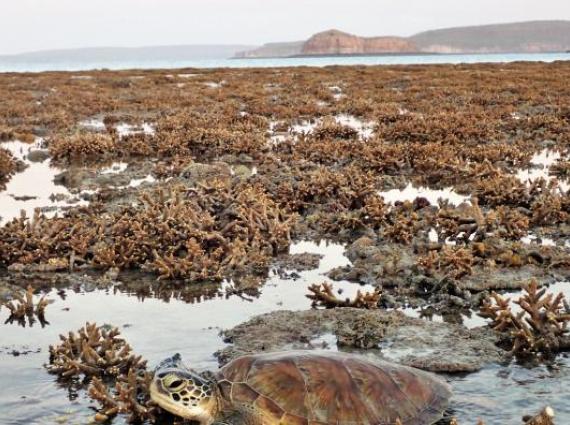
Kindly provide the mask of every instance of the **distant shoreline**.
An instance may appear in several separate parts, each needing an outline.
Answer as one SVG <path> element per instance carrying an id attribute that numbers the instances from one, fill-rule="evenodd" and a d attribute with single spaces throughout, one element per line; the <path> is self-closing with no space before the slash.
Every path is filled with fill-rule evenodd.
<path id="1" fill-rule="evenodd" d="M 44 62 L 31 62 L 25 61 L 5 63 L 0 58 L 0 73 L 78 72 L 102 70 L 123 70 L 140 71 L 158 69 L 170 70 L 183 69 L 251 68 L 275 68 L 304 66 L 311 67 L 339 66 L 426 65 L 488 63 L 537 62 L 551 63 L 557 61 L 570 61 L 570 52 L 565 52 L 523 54 L 519 53 L 470 54 L 448 53 L 421 53 L 369 55 L 306 56 L 290 57 L 254 58 L 230 58 L 211 60 L 146 60 L 100 61 L 94 60 L 68 61 L 56 60 Z"/>
<path id="2" fill-rule="evenodd" d="M 338 54 L 315 54 L 309 55 L 303 54 L 287 56 L 269 56 L 247 57 L 239 57 L 235 56 L 227 59 L 230 60 L 269 60 L 292 59 L 315 58 L 324 58 L 377 57 L 395 57 L 418 56 L 478 56 L 501 55 L 533 55 L 556 54 L 570 54 L 570 50 L 566 51 L 538 52 L 518 52 L 514 51 L 510 52 L 489 52 L 467 53 L 451 53 L 429 52 L 397 52 L 375 53 L 370 53 Z"/>
<path id="3" fill-rule="evenodd" d="M 229 58 L 230 59 L 275 59 L 320 58 L 324 58 L 331 57 L 329 58 L 346 57 L 375 57 L 398 56 L 426 56 L 441 55 L 440 53 L 424 52 L 386 52 L 384 53 L 363 53 L 341 54 L 302 54 L 286 56 L 270 56 L 248 57 L 237 57 L 237 56 Z"/>

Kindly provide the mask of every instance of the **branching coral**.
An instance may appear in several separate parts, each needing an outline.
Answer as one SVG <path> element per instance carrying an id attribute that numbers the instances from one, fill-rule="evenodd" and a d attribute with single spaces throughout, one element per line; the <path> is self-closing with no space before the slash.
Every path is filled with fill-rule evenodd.
<path id="1" fill-rule="evenodd" d="M 351 127 L 338 123 L 333 117 L 327 117 L 311 132 L 310 137 L 311 139 L 320 140 L 326 140 L 330 141 L 333 139 L 356 139 L 358 136 L 358 131 Z"/>
<path id="2" fill-rule="evenodd" d="M 50 346 L 50 361 L 46 367 L 49 372 L 67 379 L 77 376 L 82 376 L 90 380 L 90 385 L 88 390 L 89 396 L 101 404 L 101 409 L 95 416 L 96 422 L 104 422 L 119 414 L 126 415 L 129 423 L 137 423 L 153 419 L 157 409 L 150 401 L 149 390 L 152 374 L 146 371 L 146 361 L 133 353 L 129 344 L 122 338 L 117 328 L 99 327 L 95 324 L 88 323 L 76 332 L 69 332 L 68 336 L 60 336 L 61 342 L 58 346 Z"/>
<path id="3" fill-rule="evenodd" d="M 66 336 L 60 335 L 61 344 L 49 347 L 50 355 L 49 364 L 45 366 L 49 372 L 67 378 L 81 375 L 89 377 L 117 377 L 122 374 L 126 374 L 131 370 L 139 371 L 146 369 L 146 362 L 141 357 L 134 354 L 129 344 L 122 338 L 117 328 L 99 327 L 95 324 L 88 323 L 76 332 L 71 332 Z"/>
<path id="4" fill-rule="evenodd" d="M 124 208 L 110 215 L 100 216 L 96 210 L 78 211 L 73 215 L 60 218 L 48 219 L 37 214 L 30 221 L 24 216 L 0 229 L 0 264 L 14 268 L 16 264 L 47 264 L 73 258 L 75 264 L 89 264 L 100 267 L 126 269 L 142 268 L 156 273 L 161 279 L 220 280 L 225 276 L 243 272 L 252 268 L 257 272 L 267 267 L 271 258 L 288 247 L 290 240 L 290 230 L 295 216 L 286 217 L 284 212 L 261 187 L 216 180 L 189 190 L 183 187 L 172 187 L 169 192 L 161 191 L 143 194 L 139 202 Z"/>
<path id="5" fill-rule="evenodd" d="M 0 147 L 0 191 L 4 188 L 5 183 L 9 180 L 10 176 L 16 171 L 16 165 L 14 159 L 10 153 L 10 152 Z"/>
<path id="6" fill-rule="evenodd" d="M 112 391 L 100 378 L 94 377 L 91 382 L 88 391 L 90 397 L 95 400 L 102 406 L 94 418 L 96 422 L 106 422 L 117 415 L 125 415 L 128 423 L 141 423 L 147 421 L 153 421 L 157 412 L 157 408 L 152 402 L 149 395 L 150 391 L 149 389 L 152 378 L 152 374 L 148 372 L 138 371 L 130 369 L 126 375 L 121 375 L 117 381 Z"/>
<path id="7" fill-rule="evenodd" d="M 504 334 L 511 345 L 510 352 L 515 355 L 525 356 L 539 354 L 551 356 L 561 350 L 570 348 L 570 340 L 567 327 L 570 320 L 570 313 L 564 304 L 564 295 L 561 293 L 556 296 L 552 293 L 546 294 L 546 288 L 540 289 L 535 279 L 523 287 L 525 292 L 515 303 L 521 307 L 521 312 L 513 312 L 509 300 L 496 293 L 492 293 L 490 298 L 485 300 L 480 310 L 481 316 L 492 320 L 491 325 L 495 330 Z"/>
<path id="8" fill-rule="evenodd" d="M 308 289 L 310 293 L 305 296 L 313 301 L 313 307 L 323 307 L 327 308 L 346 307 L 369 309 L 377 309 L 381 296 L 381 290 L 376 288 L 374 292 L 368 292 L 364 293 L 358 290 L 356 296 L 352 299 L 347 298 L 343 300 L 334 294 L 334 290 L 332 284 L 326 283 L 310 285 Z"/>
<path id="9" fill-rule="evenodd" d="M 38 319 L 42 327 L 50 323 L 45 319 L 45 311 L 48 305 L 54 301 L 48 299 L 44 294 L 37 302 L 34 302 L 34 292 L 33 287 L 29 286 L 24 294 L 16 293 L 14 295 L 15 301 L 7 302 L 3 304 L 10 311 L 10 315 L 5 323 L 14 323 L 14 321 L 25 328 L 27 319 L 27 325 L 31 327 L 34 323 L 36 318 Z"/>
<path id="10" fill-rule="evenodd" d="M 111 157 L 115 154 L 116 146 L 116 142 L 111 136 L 104 134 L 82 133 L 78 133 L 68 137 L 59 137 L 49 142 L 49 151 L 52 157 L 57 160 L 92 159 L 100 160 L 106 158 Z"/>
<path id="11" fill-rule="evenodd" d="M 459 279 L 466 275 L 472 274 L 472 268 L 474 260 L 471 251 L 465 248 L 456 248 L 445 245 L 440 251 L 431 251 L 426 255 L 419 258 L 417 262 L 418 266 L 427 274 L 433 274 L 434 271 L 439 271 L 454 279 Z"/>

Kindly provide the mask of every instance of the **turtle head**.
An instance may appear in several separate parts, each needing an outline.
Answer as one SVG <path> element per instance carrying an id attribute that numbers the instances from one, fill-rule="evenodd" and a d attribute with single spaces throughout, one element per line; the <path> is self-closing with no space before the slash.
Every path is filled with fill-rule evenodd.
<path id="1" fill-rule="evenodd" d="M 213 422 L 218 410 L 218 403 L 215 382 L 194 371 L 183 364 L 180 354 L 164 360 L 156 367 L 153 380 L 150 387 L 151 399 L 166 411 L 178 416 L 205 424 L 209 424 Z"/>

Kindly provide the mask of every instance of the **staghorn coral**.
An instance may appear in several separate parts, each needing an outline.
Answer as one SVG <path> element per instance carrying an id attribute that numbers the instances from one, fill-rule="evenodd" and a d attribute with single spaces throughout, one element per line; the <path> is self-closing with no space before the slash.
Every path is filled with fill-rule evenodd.
<path id="1" fill-rule="evenodd" d="M 290 242 L 290 229 L 295 216 L 286 218 L 284 212 L 260 187 L 214 180 L 210 185 L 201 185 L 196 189 L 187 189 L 179 186 L 171 188 L 170 192 L 158 191 L 143 194 L 137 204 L 128 206 L 112 214 L 102 216 L 95 210 L 89 209 L 61 218 L 47 219 L 37 212 L 31 220 L 23 216 L 0 229 L 0 264 L 18 269 L 15 265 L 50 264 L 72 259 L 75 265 L 90 265 L 103 268 L 142 269 L 156 273 L 160 279 L 219 280 L 231 274 L 239 274 L 250 268 L 257 272 L 265 270 L 273 256 L 287 248 Z"/>
<path id="2" fill-rule="evenodd" d="M 458 248 L 445 245 L 438 251 L 432 250 L 426 255 L 418 258 L 417 263 L 418 267 L 430 276 L 435 271 L 439 271 L 443 273 L 448 277 L 455 279 L 460 279 L 464 276 L 472 274 L 474 261 L 471 251 L 465 248 Z"/>
<path id="3" fill-rule="evenodd" d="M 7 182 L 11 176 L 16 170 L 16 165 L 15 161 L 10 152 L 5 149 L 0 148 L 0 190 L 2 190 Z"/>
<path id="4" fill-rule="evenodd" d="M 60 335 L 61 344 L 49 346 L 50 358 L 46 367 L 49 373 L 56 374 L 64 378 L 69 378 L 77 376 L 95 377 L 117 377 L 132 370 L 137 371 L 146 369 L 146 362 L 141 357 L 134 354 L 129 344 L 122 338 L 117 328 L 99 327 L 95 324 L 88 323 L 76 332 L 71 332 L 66 336 Z"/>
<path id="5" fill-rule="evenodd" d="M 536 280 L 531 280 L 524 288 L 525 293 L 514 303 L 520 305 L 521 311 L 516 313 L 511 310 L 510 300 L 496 293 L 492 293 L 491 298 L 485 299 L 479 313 L 481 316 L 492 320 L 490 325 L 497 331 L 503 333 L 511 346 L 510 352 L 516 356 L 543 355 L 549 357 L 561 350 L 570 348 L 567 326 L 570 321 L 570 313 L 564 304 L 564 295 L 561 293 L 556 296 L 546 293 L 546 288 L 540 289 Z"/>
<path id="6" fill-rule="evenodd" d="M 310 137 L 311 139 L 320 140 L 343 139 L 356 139 L 358 136 L 358 131 L 351 127 L 339 123 L 332 117 L 325 117 L 321 123 L 311 132 Z"/>
<path id="7" fill-rule="evenodd" d="M 49 142 L 49 150 L 50 154 L 54 159 L 59 160 L 95 159 L 100 160 L 105 158 L 114 156 L 116 148 L 116 142 L 111 136 L 103 134 L 82 133 L 78 133 L 68 137 L 59 137 Z"/>
<path id="8" fill-rule="evenodd" d="M 94 377 L 88 389 L 88 394 L 91 398 L 99 403 L 101 407 L 94 417 L 95 422 L 107 422 L 114 417 L 118 415 L 125 415 L 128 423 L 141 423 L 147 421 L 154 422 L 158 409 L 150 399 L 150 392 L 149 388 L 152 380 L 152 373 L 130 369 L 126 375 L 124 374 L 119 377 L 113 389 L 110 389 L 100 378 Z"/>
<path id="9" fill-rule="evenodd" d="M 28 287 L 24 294 L 16 293 L 13 296 L 16 301 L 10 301 L 2 304 L 10 311 L 10 315 L 7 319 L 5 323 L 17 323 L 25 328 L 27 319 L 28 326 L 32 327 L 37 317 L 42 327 L 44 327 L 49 324 L 45 317 L 45 311 L 48 305 L 54 301 L 46 298 L 45 294 L 36 302 L 34 302 L 34 291 L 31 285 Z"/>
<path id="10" fill-rule="evenodd" d="M 88 323 L 76 332 L 69 332 L 68 336 L 60 336 L 61 341 L 59 345 L 50 346 L 50 359 L 46 367 L 49 373 L 56 374 L 67 380 L 74 377 L 85 377 L 90 383 L 88 389 L 88 395 L 100 404 L 102 408 L 95 414 L 94 421 L 99 422 L 105 422 L 117 415 L 125 415 L 128 423 L 138 423 L 154 419 L 157 410 L 150 400 L 149 387 L 153 375 L 146 371 L 146 361 L 133 353 L 129 344 L 122 338 L 118 329 L 105 326 L 100 327 L 95 324 Z"/>
<path id="11" fill-rule="evenodd" d="M 339 299 L 334 293 L 332 284 L 326 283 L 310 285 L 308 289 L 310 293 L 305 296 L 312 300 L 313 307 L 323 307 L 327 308 L 346 307 L 369 309 L 377 309 L 381 296 L 381 290 L 377 289 L 373 292 L 362 293 L 359 289 L 354 299 Z"/>
<path id="12" fill-rule="evenodd" d="M 69 165 L 66 183 L 78 190 L 98 188 L 98 183 L 66 162 L 72 158 L 129 162 L 125 176 L 153 172 L 167 205 L 152 205 L 141 198 L 142 188 L 110 188 L 89 196 L 92 207 L 73 209 L 65 216 L 52 219 L 40 217 L 9 223 L 0 233 L 0 266 L 15 273 L 79 270 L 89 267 L 147 270 L 163 279 L 194 280 L 264 272 L 272 257 L 270 246 L 279 246 L 278 238 L 268 245 L 272 232 L 264 229 L 253 239 L 244 236 L 254 217 L 234 217 L 229 201 L 195 186 L 198 181 L 210 187 L 212 175 L 231 181 L 230 171 L 242 165 L 256 171 L 246 181 L 278 205 L 281 222 L 289 220 L 291 212 L 301 215 L 298 225 L 287 224 L 294 237 L 330 237 L 348 242 L 361 235 L 377 234 L 383 244 L 397 243 L 410 254 L 406 267 L 449 242 L 472 253 L 471 276 L 466 261 L 457 270 L 464 282 L 479 279 L 481 273 L 521 272 L 534 267 L 542 280 L 564 274 L 569 255 L 563 253 L 570 203 L 556 180 L 522 182 L 517 171 L 536 168 L 531 159 L 546 147 L 565 158 L 569 144 L 568 94 L 563 83 L 570 77 L 568 63 L 401 67 L 344 67 L 333 72 L 329 69 L 252 70 L 248 74 L 233 69 L 192 70 L 192 77 L 170 75 L 171 71 L 97 71 L 81 73 L 81 79 L 66 73 L 41 73 L 30 77 L 1 75 L 0 138 L 12 140 L 23 135 L 45 137 L 53 150 L 61 146 L 60 165 Z M 387 204 L 377 193 L 403 187 L 407 182 L 433 189 L 454 187 L 456 193 L 481 196 L 475 209 L 443 202 L 431 205 Z M 199 218 L 216 221 L 212 229 L 202 223 L 194 226 L 180 225 L 181 213 L 161 224 L 159 214 L 146 221 L 152 210 L 171 210 L 178 201 L 180 211 L 195 212 Z M 333 119 L 343 115 L 374 124 L 373 134 L 365 140 Z M 559 246 L 548 249 L 516 243 L 526 233 L 551 237 Z M 195 198 L 172 202 L 171 187 L 179 183 L 208 202 L 194 207 Z M 306 122 L 317 124 L 307 135 L 295 134 L 293 125 Z M 192 161 L 214 171 L 206 176 L 194 176 Z M 117 129 L 124 122 L 138 127 L 131 135 L 120 135 Z M 184 247 L 180 239 L 188 227 L 194 234 Z M 227 225 L 224 245 L 221 238 L 207 239 Z M 84 145 L 89 138 L 103 142 L 104 149 Z M 342 96 L 333 96 L 331 87 L 342 87 Z M 174 248 L 161 236 L 164 230 L 174 242 Z M 228 173 L 215 169 L 213 161 L 223 164 Z M 450 272 L 444 268 L 427 271 L 436 275 Z M 139 132 L 142 123 L 149 124 L 153 131 Z M 88 126 L 85 122 L 102 120 L 102 125 Z M 211 81 L 224 82 L 212 90 Z"/>
<path id="13" fill-rule="evenodd" d="M 570 161 L 564 161 L 560 160 L 558 161 L 550 167 L 550 174 L 557 177 L 561 178 L 566 179 L 570 178 Z"/>

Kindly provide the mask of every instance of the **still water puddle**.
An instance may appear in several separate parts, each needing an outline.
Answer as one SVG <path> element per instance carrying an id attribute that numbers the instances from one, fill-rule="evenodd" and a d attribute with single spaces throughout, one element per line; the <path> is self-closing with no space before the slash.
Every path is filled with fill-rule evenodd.
<path id="1" fill-rule="evenodd" d="M 399 201 L 400 202 L 408 201 L 413 202 L 416 198 L 421 197 L 425 198 L 433 205 L 438 205 L 439 200 L 448 201 L 453 205 L 457 206 L 464 202 L 469 202 L 470 196 L 461 195 L 455 192 L 453 188 L 448 188 L 439 190 L 431 189 L 424 187 L 415 187 L 410 183 L 403 189 L 395 189 L 378 193 L 383 197 L 384 201 L 392 204 Z"/>
<path id="2" fill-rule="evenodd" d="M 549 149 L 545 149 L 534 155 L 530 162 L 533 168 L 519 170 L 516 175 L 519 180 L 526 183 L 530 183 L 540 179 L 543 179 L 548 182 L 552 180 L 554 177 L 550 175 L 550 168 L 559 160 L 563 159 L 560 153 Z M 570 190 L 570 182 L 566 180 L 560 180 L 557 185 L 562 191 L 566 191 Z"/>
<path id="3" fill-rule="evenodd" d="M 349 127 L 357 131 L 360 138 L 364 140 L 369 138 L 373 134 L 374 124 L 373 122 L 366 122 L 352 115 L 344 114 L 340 114 L 333 117 L 338 124 Z M 322 123 L 322 119 L 314 119 L 310 121 L 303 121 L 291 127 L 291 131 L 294 135 L 309 134 Z"/>
<path id="4" fill-rule="evenodd" d="M 297 280 L 283 280 L 275 272 L 261 289 L 258 298 L 232 296 L 228 298 L 221 292 L 212 298 L 190 303 L 173 298 L 166 302 L 162 299 L 137 297 L 135 293 L 108 290 L 78 291 L 66 290 L 64 299 L 53 289 L 48 297 L 56 301 L 47 308 L 46 317 L 50 324 L 43 328 L 38 323 L 26 328 L 6 324 L 0 325 L 0 383 L 0 412 L 7 414 L 0 422 L 8 424 L 53 424 L 71 411 L 69 423 L 85 423 L 92 412 L 88 408 L 91 404 L 84 393 L 72 394 L 58 384 L 53 376 L 47 374 L 42 366 L 48 359 L 48 346 L 58 342 L 60 335 L 79 328 L 88 321 L 100 324 L 108 323 L 119 327 L 136 352 L 148 359 L 151 367 L 166 356 L 176 352 L 182 353 L 186 361 L 199 370 L 217 368 L 217 362 L 213 353 L 225 346 L 219 335 L 220 330 L 230 328 L 256 315 L 281 309 L 302 310 L 310 308 L 310 300 L 305 297 L 309 283 L 328 281 L 324 273 L 334 266 L 349 264 L 348 260 L 343 254 L 344 246 L 324 243 L 301 242 L 292 246 L 291 253 L 313 252 L 324 255 L 318 268 L 310 271 L 298 272 Z M 343 288 L 345 296 L 353 296 L 361 287 L 348 282 L 334 282 L 335 288 Z M 0 324 L 8 318 L 8 310 L 3 308 L 0 312 Z M 15 356 L 13 351 L 32 352 Z"/>
<path id="5" fill-rule="evenodd" d="M 143 122 L 140 126 L 122 122 L 115 124 L 114 127 L 121 138 L 129 135 L 138 134 L 154 135 L 156 131 L 153 125 L 147 122 Z M 106 125 L 102 119 L 90 118 L 79 122 L 79 126 L 91 131 L 100 132 L 106 131 Z"/>
<path id="6" fill-rule="evenodd" d="M 291 310 L 307 310 L 311 303 L 305 296 L 308 284 L 329 281 L 324 274 L 333 267 L 351 264 L 344 254 L 344 246 L 336 244 L 301 242 L 293 245 L 289 251 L 293 254 L 308 252 L 323 255 L 317 270 L 298 272 L 296 280 L 280 278 L 278 273 L 273 271 L 257 298 L 225 295 L 224 288 L 232 285 L 226 282 L 217 293 L 195 299 L 191 304 L 178 298 L 165 299 L 142 296 L 118 286 L 113 290 L 82 290 L 51 291 L 48 297 L 56 301 L 47 308 L 46 317 L 50 324 L 43 328 L 38 323 L 26 328 L 5 324 L 0 326 L 0 407 L 3 424 L 19 424 L 86 423 L 94 413 L 88 406 L 94 406 L 83 391 L 75 392 L 59 384 L 54 376 L 47 374 L 42 366 L 48 359 L 48 346 L 59 341 L 59 335 L 80 328 L 86 321 L 112 324 L 118 327 L 137 353 L 148 359 L 151 367 L 168 355 L 179 351 L 190 365 L 198 370 L 217 369 L 217 362 L 213 354 L 226 345 L 219 336 L 220 330 L 230 328 L 256 315 L 282 309 Z M 566 384 L 570 378 L 570 360 L 562 356 L 554 369 L 543 367 L 529 369 L 516 365 L 492 366 L 471 375 L 446 377 L 454 386 L 453 411 L 463 424 L 472 424 L 477 417 L 483 417 L 490 424 L 519 424 L 521 413 L 536 411 L 548 403 L 553 406 L 561 423 L 570 422 L 570 389 Z M 310 342 L 314 348 L 338 350 L 334 336 L 326 334 Z M 342 288 L 346 296 L 353 296 L 358 289 L 369 290 L 373 289 L 342 281 L 333 283 L 335 288 Z M 0 312 L 0 324 L 8 318 L 8 311 L 3 308 Z M 122 423 L 120 418 L 114 423 Z"/>
<path id="7" fill-rule="evenodd" d="M 52 216 L 66 207 L 87 204 L 79 199 L 73 199 L 73 195 L 64 187 L 55 183 L 53 178 L 63 170 L 51 165 L 50 160 L 46 159 L 41 162 L 33 162 L 28 159 L 28 153 L 41 148 L 42 141 L 38 140 L 35 144 L 28 144 L 17 141 L 2 143 L 1 146 L 9 150 L 17 158 L 24 162 L 27 167 L 22 171 L 13 175 L 7 184 L 5 190 L 0 192 L 0 225 L 4 224 L 14 218 L 20 216 L 22 210 L 29 217 L 33 216 L 35 208 L 43 208 L 46 216 Z"/>

